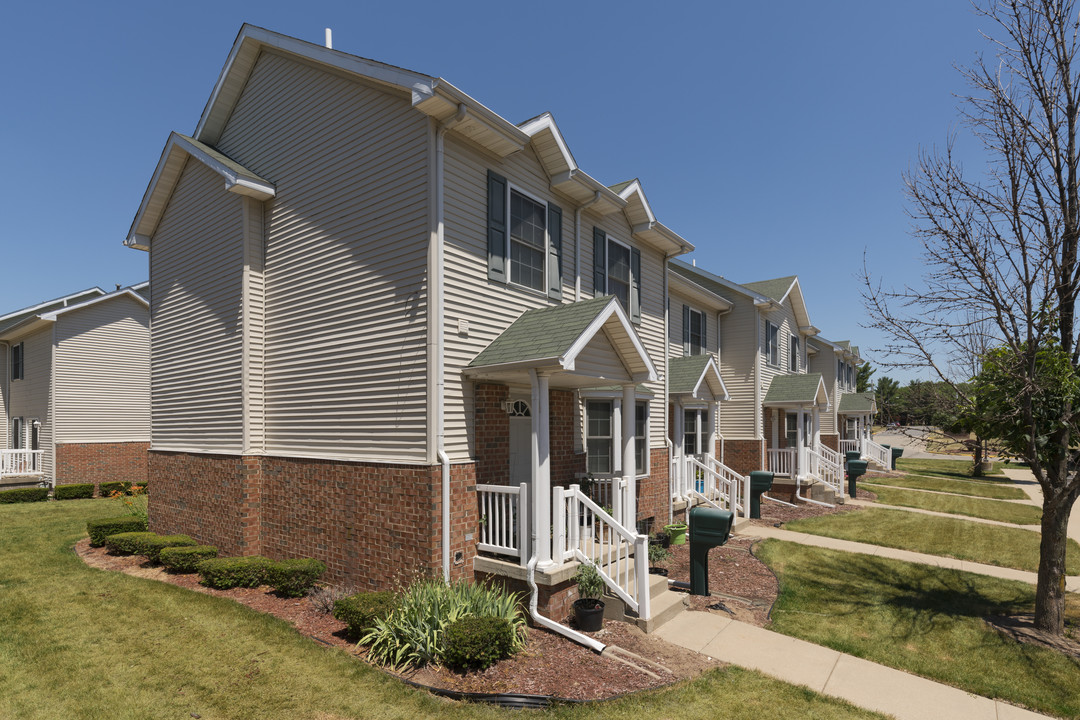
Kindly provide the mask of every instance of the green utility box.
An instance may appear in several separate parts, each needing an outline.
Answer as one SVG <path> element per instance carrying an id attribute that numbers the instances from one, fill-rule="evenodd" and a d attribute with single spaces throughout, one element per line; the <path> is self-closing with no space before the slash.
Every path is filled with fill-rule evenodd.
<path id="1" fill-rule="evenodd" d="M 750 474 L 750 517 L 758 519 L 761 517 L 760 510 L 760 502 L 761 495 L 771 489 L 774 479 L 774 473 L 766 471 L 752 471 Z"/>
<path id="2" fill-rule="evenodd" d="M 708 551 L 712 548 L 724 545 L 730 536 L 735 516 L 731 511 L 708 507 L 694 507 L 689 512 L 689 527 L 691 594 L 708 596 Z"/>

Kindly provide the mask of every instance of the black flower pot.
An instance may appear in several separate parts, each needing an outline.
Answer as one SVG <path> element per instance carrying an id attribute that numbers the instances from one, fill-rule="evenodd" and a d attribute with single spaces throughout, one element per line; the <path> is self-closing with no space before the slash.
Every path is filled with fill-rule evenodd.
<path id="1" fill-rule="evenodd" d="M 579 630 L 583 632 L 595 632 L 601 630 L 603 625 L 604 604 L 602 601 L 591 599 L 577 599 L 573 604 L 576 625 Z"/>

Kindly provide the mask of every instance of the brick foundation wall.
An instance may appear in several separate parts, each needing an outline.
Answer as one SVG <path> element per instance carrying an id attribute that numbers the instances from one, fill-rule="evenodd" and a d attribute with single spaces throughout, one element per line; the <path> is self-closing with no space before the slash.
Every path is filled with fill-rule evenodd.
<path id="1" fill-rule="evenodd" d="M 762 464 L 762 455 L 763 441 L 756 440 L 727 439 L 723 444 L 723 463 L 739 474 L 745 475 L 751 472 L 763 469 Z M 717 457 L 721 457 L 720 444 L 718 440 L 716 449 Z"/>
<path id="2" fill-rule="evenodd" d="M 650 448 L 650 475 L 637 481 L 637 520 L 642 521 L 652 518 L 651 531 L 655 532 L 667 524 L 670 500 L 669 455 L 667 448 Z"/>
<path id="3" fill-rule="evenodd" d="M 97 485 L 103 482 L 123 481 L 143 483 L 148 478 L 148 442 L 122 442 L 118 443 L 67 443 L 57 444 L 55 450 L 55 478 L 57 484 L 92 483 Z"/>
<path id="4" fill-rule="evenodd" d="M 572 603 L 579 598 L 576 583 L 570 580 L 553 586 L 538 584 L 537 601 L 537 608 L 540 614 L 562 624 L 568 624 L 573 616 Z M 523 604 L 527 604 L 531 595 L 531 590 L 526 581 L 513 579 L 508 577 L 477 572 L 474 579 L 478 582 L 490 582 L 513 592 L 521 593 L 523 597 Z"/>

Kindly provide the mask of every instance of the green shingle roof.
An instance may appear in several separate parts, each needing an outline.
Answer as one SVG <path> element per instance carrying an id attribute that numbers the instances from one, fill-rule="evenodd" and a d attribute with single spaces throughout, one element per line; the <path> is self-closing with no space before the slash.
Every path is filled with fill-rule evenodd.
<path id="1" fill-rule="evenodd" d="M 563 356 L 611 300 L 612 296 L 604 296 L 594 299 L 526 311 L 470 363 L 471 368 Z"/>
<path id="2" fill-rule="evenodd" d="M 863 414 L 873 412 L 875 401 L 874 393 L 866 392 L 868 393 L 847 393 L 842 395 L 839 403 L 838 412 L 842 414 Z"/>
<path id="3" fill-rule="evenodd" d="M 781 278 L 747 283 L 743 283 L 744 286 L 779 303 L 786 295 L 798 276 L 788 276 Z"/>
<path id="4" fill-rule="evenodd" d="M 819 386 L 823 380 L 820 373 L 781 375 L 774 377 L 764 400 L 765 404 L 772 403 L 810 404 L 815 403 Z"/>
<path id="5" fill-rule="evenodd" d="M 669 367 L 669 393 L 688 393 L 693 392 L 705 369 L 710 359 L 709 355 L 702 354 L 670 359 Z"/>

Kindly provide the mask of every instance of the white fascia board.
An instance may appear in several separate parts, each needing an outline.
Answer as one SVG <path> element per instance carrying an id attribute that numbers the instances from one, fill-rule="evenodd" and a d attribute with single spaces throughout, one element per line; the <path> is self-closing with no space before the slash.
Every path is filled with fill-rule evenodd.
<path id="1" fill-rule="evenodd" d="M 245 84 L 246 78 L 233 76 L 249 73 L 255 58 L 264 46 L 329 66 L 383 84 L 422 95 L 431 96 L 432 77 L 335 50 L 245 23 L 239 33 L 195 130 L 194 138 L 212 144 L 217 141 L 217 136 Z"/>
<path id="2" fill-rule="evenodd" d="M 583 187 L 591 193 L 601 193 L 601 202 L 590 206 L 589 210 L 603 216 L 626 208 L 627 202 L 609 188 L 579 169 L 558 173 L 549 178 L 550 184 L 556 188 L 569 182 L 574 182 Z"/>
<path id="3" fill-rule="evenodd" d="M 44 315 L 32 315 L 16 325 L 9 328 L 0 335 L 0 341 L 10 342 L 22 336 L 28 335 L 54 323 L 55 319 L 46 318 Z"/>
<path id="4" fill-rule="evenodd" d="M 805 325 L 799 327 L 800 332 L 809 337 L 814 337 L 820 333 L 820 329 L 812 325 Z"/>
<path id="5" fill-rule="evenodd" d="M 669 270 L 669 290 L 681 295 L 709 309 L 723 313 L 729 312 L 734 307 L 734 303 L 716 294 L 675 272 Z"/>
<path id="6" fill-rule="evenodd" d="M 613 314 L 617 317 L 619 323 L 631 342 L 639 358 L 645 366 L 645 371 L 631 374 L 632 379 L 636 382 L 652 382 L 658 379 L 657 371 L 641 341 L 617 300 L 613 297 L 605 307 L 575 341 L 562 357 L 562 364 L 568 369 L 572 369 L 577 356 L 606 324 Z"/>
<path id="7" fill-rule="evenodd" d="M 129 297 L 145 307 L 149 308 L 149 302 L 144 298 L 129 288 L 123 288 L 123 289 L 76 304 L 62 308 L 40 315 L 43 320 L 54 321 L 61 315 L 78 310 L 117 298 L 123 296 Z"/>
<path id="8" fill-rule="evenodd" d="M 539 358 L 516 362 L 467 367 L 462 370 L 463 374 L 467 376 L 480 375 L 489 375 L 525 371 L 532 369 L 546 369 L 563 370 L 567 369 L 559 356 L 558 357 Z"/>
<path id="9" fill-rule="evenodd" d="M 725 384 L 722 379 L 719 369 L 714 360 L 711 356 L 708 361 L 695 385 L 692 394 L 698 398 L 703 384 L 708 384 L 708 378 L 711 373 L 719 383 L 722 394 L 720 398 L 725 401 L 729 401 L 730 397 Z M 711 394 L 716 397 L 718 393 L 713 392 L 711 386 L 709 389 Z"/>
<path id="10" fill-rule="evenodd" d="M 225 179 L 225 189 L 231 192 L 252 197 L 261 201 L 274 197 L 276 193 L 276 187 L 271 183 L 248 171 L 246 175 L 239 173 L 237 169 L 223 162 L 208 151 L 206 147 L 196 141 L 192 141 L 181 135 L 173 133 L 170 138 L 170 146 L 176 145 Z"/>
<path id="11" fill-rule="evenodd" d="M 35 305 L 23 308 L 0 316 L 0 321 L 18 315 L 24 314 L 49 305 L 59 302 L 66 302 L 73 298 L 95 291 L 102 295 L 107 294 L 99 287 L 95 286 L 76 293 L 42 302 Z"/>
<path id="12" fill-rule="evenodd" d="M 564 162 L 571 173 L 578 169 L 576 162 L 553 118 L 550 113 L 543 113 L 542 115 L 518 126 L 520 130 L 531 138 L 543 131 L 548 131 L 562 154 Z"/>
<path id="13" fill-rule="evenodd" d="M 502 117 L 443 78 L 435 78 L 431 84 L 430 91 L 430 97 L 439 97 L 454 107 L 464 104 L 468 109 L 469 116 L 472 120 L 480 122 L 490 130 L 500 136 L 519 150 L 523 149 L 532 138 L 515 125 Z M 421 104 L 423 96 L 414 91 L 414 107 Z"/>
<path id="14" fill-rule="evenodd" d="M 735 282 L 683 261 L 678 261 L 681 265 L 681 267 L 692 273 L 698 273 L 710 280 L 724 287 L 740 294 L 748 297 L 754 301 L 755 307 L 764 307 L 772 304 L 771 299 L 767 298 L 763 295 L 753 290 Z"/>
<path id="15" fill-rule="evenodd" d="M 621 197 L 629 202 L 631 196 L 637 195 L 646 213 L 648 223 L 655 223 L 656 219 L 646 198 L 639 180 L 635 179 L 628 186 L 618 193 Z"/>

